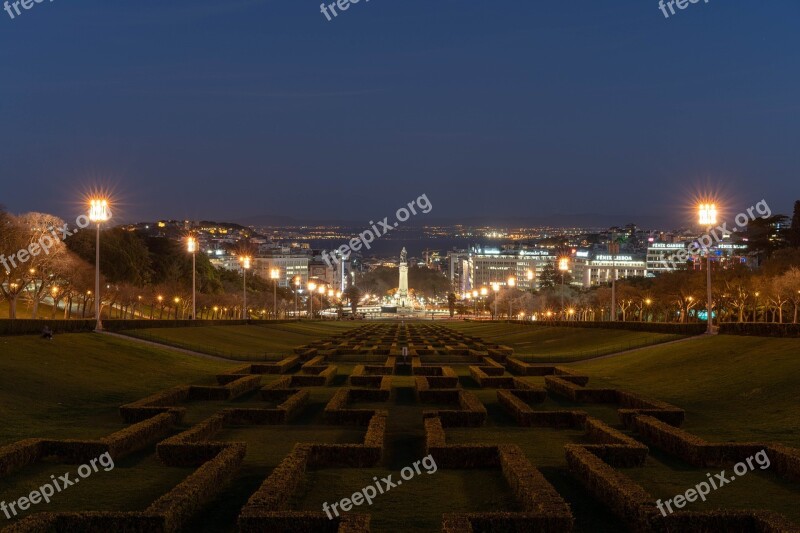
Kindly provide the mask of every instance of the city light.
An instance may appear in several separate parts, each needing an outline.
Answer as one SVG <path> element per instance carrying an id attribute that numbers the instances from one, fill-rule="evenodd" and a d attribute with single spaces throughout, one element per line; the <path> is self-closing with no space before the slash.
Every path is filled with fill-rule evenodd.
<path id="1" fill-rule="evenodd" d="M 712 226 L 717 224 L 717 209 L 716 204 L 712 203 L 702 203 L 698 205 L 699 217 L 699 221 L 700 225 L 705 226 Z"/>
<path id="2" fill-rule="evenodd" d="M 108 200 L 103 198 L 92 198 L 89 203 L 89 221 L 96 223 L 100 223 L 108 221 L 111 217 Z"/>
<path id="3" fill-rule="evenodd" d="M 190 235 L 187 239 L 187 251 L 192 254 L 192 319 L 196 321 L 196 253 L 198 246 L 196 238 Z"/>
<path id="4" fill-rule="evenodd" d="M 102 223 L 108 221 L 111 217 L 108 200 L 105 198 L 91 198 L 89 201 L 89 220 L 97 224 L 96 237 L 95 292 L 95 307 L 96 325 L 95 330 L 102 331 L 102 323 L 100 313 L 100 306 L 101 302 L 100 293 L 100 229 Z"/>
<path id="5" fill-rule="evenodd" d="M 706 252 L 707 288 L 707 334 L 713 334 L 713 302 L 712 289 L 711 266 L 711 257 L 712 253 L 709 247 Z M 710 229 L 717 224 L 717 208 L 715 203 L 700 203 L 698 207 L 698 216 L 700 224 Z"/>
<path id="6" fill-rule="evenodd" d="M 243 299 L 242 316 L 242 320 L 247 320 L 248 316 L 247 299 L 246 274 L 247 270 L 251 267 L 251 256 L 243 256 L 239 258 L 243 268 L 242 272 L 243 274 Z"/>
<path id="7" fill-rule="evenodd" d="M 569 270 L 569 258 L 565 257 L 561 257 L 558 261 L 558 267 L 560 271 L 565 272 Z"/>

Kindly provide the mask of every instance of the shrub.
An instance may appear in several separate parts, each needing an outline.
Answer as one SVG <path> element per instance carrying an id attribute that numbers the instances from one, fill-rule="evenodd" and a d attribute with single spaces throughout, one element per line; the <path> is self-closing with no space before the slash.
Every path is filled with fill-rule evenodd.
<path id="1" fill-rule="evenodd" d="M 28 439 L 19 441 L 4 447 L 0 448 L 0 478 L 22 469 L 27 466 L 35 463 L 41 459 L 44 449 L 42 439 Z"/>
<path id="2" fill-rule="evenodd" d="M 175 406 L 189 400 L 190 386 L 178 386 L 152 395 L 138 401 L 121 406 L 120 411 L 121 416 L 126 423 L 135 423 L 169 411 Z"/>
<path id="3" fill-rule="evenodd" d="M 257 389 L 261 386 L 261 379 L 260 375 L 248 375 L 234 381 L 223 386 L 189 386 L 189 401 L 210 401 L 231 400 Z"/>
<path id="4" fill-rule="evenodd" d="M 646 520 L 647 513 L 655 510 L 655 499 L 640 486 L 610 466 L 583 446 L 570 444 L 565 446 L 565 451 L 569 470 L 594 497 L 611 509 L 614 514 L 636 530 L 646 529 L 641 526 Z"/>
<path id="5" fill-rule="evenodd" d="M 166 530 L 171 531 L 180 531 L 189 518 L 223 488 L 230 480 L 238 470 L 245 457 L 246 447 L 245 443 L 228 443 L 217 456 L 204 464 L 181 483 L 149 506 L 145 512 L 165 516 Z"/>
<path id="6" fill-rule="evenodd" d="M 154 443 L 170 431 L 175 424 L 180 422 L 183 415 L 181 410 L 161 414 L 100 439 L 100 441 L 107 446 L 109 454 L 116 460 L 129 454 L 140 450 Z"/>
<path id="7" fill-rule="evenodd" d="M 719 334 L 771 337 L 788 337 L 795 338 L 800 337 L 800 324 L 762 323 L 721 323 L 719 329 Z"/>
<path id="8" fill-rule="evenodd" d="M 246 515 L 250 510 L 265 511 L 281 511 L 288 510 L 290 500 L 304 479 L 311 450 L 311 444 L 296 444 L 292 450 L 270 474 L 255 493 L 251 496 L 241 514 Z M 240 527 L 242 522 L 240 517 Z"/>

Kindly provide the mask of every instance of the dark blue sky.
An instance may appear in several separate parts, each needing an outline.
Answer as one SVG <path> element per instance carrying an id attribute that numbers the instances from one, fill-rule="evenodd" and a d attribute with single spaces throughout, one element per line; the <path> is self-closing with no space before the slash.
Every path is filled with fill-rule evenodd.
<path id="1" fill-rule="evenodd" d="M 733 210 L 766 198 L 775 211 L 788 211 L 800 194 L 800 4 L 795 0 L 713 0 L 697 3 L 665 20 L 655 0 L 494 0 L 364 0 L 328 23 L 315 0 L 153 0 L 133 1 L 57 0 L 38 4 L 13 20 L 0 10 L 0 202 L 16 213 L 35 209 L 73 217 L 80 194 L 95 184 L 114 189 L 120 220 L 158 217 L 232 219 L 256 215 L 365 219 L 393 214 L 395 209 L 425 192 L 435 207 L 430 216 L 537 216 L 553 213 L 679 214 L 694 192 L 711 186 Z"/>

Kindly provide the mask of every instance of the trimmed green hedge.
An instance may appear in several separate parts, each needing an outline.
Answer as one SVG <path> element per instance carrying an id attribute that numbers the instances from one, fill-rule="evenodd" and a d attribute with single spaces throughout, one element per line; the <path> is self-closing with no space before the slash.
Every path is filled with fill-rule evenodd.
<path id="1" fill-rule="evenodd" d="M 56 334 L 80 332 L 92 332 L 95 328 L 96 322 L 93 320 L 60 320 L 2 319 L 0 322 L 0 336 L 7 335 L 37 335 L 41 334 L 44 327 L 49 326 Z"/>
<path id="2" fill-rule="evenodd" d="M 532 326 L 586 328 L 611 329 L 659 333 L 689 335 L 698 335 L 703 334 L 706 330 L 708 326 L 704 323 L 674 323 L 652 322 L 636 322 L 582 321 L 511 321 L 514 323 Z"/>
<path id="3" fill-rule="evenodd" d="M 784 337 L 795 338 L 800 337 L 800 324 L 759 323 L 724 323 L 720 325 L 719 334 L 752 336 L 775 337 Z"/>

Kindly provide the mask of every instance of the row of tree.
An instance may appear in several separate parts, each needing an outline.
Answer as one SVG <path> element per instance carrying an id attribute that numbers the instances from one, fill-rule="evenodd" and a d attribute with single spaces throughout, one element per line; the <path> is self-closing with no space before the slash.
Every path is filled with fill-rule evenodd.
<path id="1" fill-rule="evenodd" d="M 40 305 L 50 305 L 49 318 L 88 318 L 94 316 L 95 266 L 95 235 L 92 228 L 81 229 L 63 239 L 64 221 L 51 215 L 36 213 L 15 216 L 0 208 L 0 301 L 6 302 L 10 319 L 20 316 L 20 304 L 26 308 L 25 316 L 41 319 Z M 117 228 L 102 230 L 101 241 L 101 316 L 112 318 L 190 318 L 192 311 L 192 259 L 179 242 L 163 238 L 155 238 Z M 238 272 L 215 269 L 205 254 L 197 254 L 197 318 L 241 318 L 244 301 L 244 281 Z M 292 289 L 278 288 L 276 303 L 272 282 L 248 275 L 246 290 L 249 316 L 268 318 L 294 316 L 296 301 L 299 310 L 309 303 L 307 294 L 304 300 L 298 299 Z M 314 294 L 313 307 L 318 310 L 330 305 L 326 295 Z"/>

